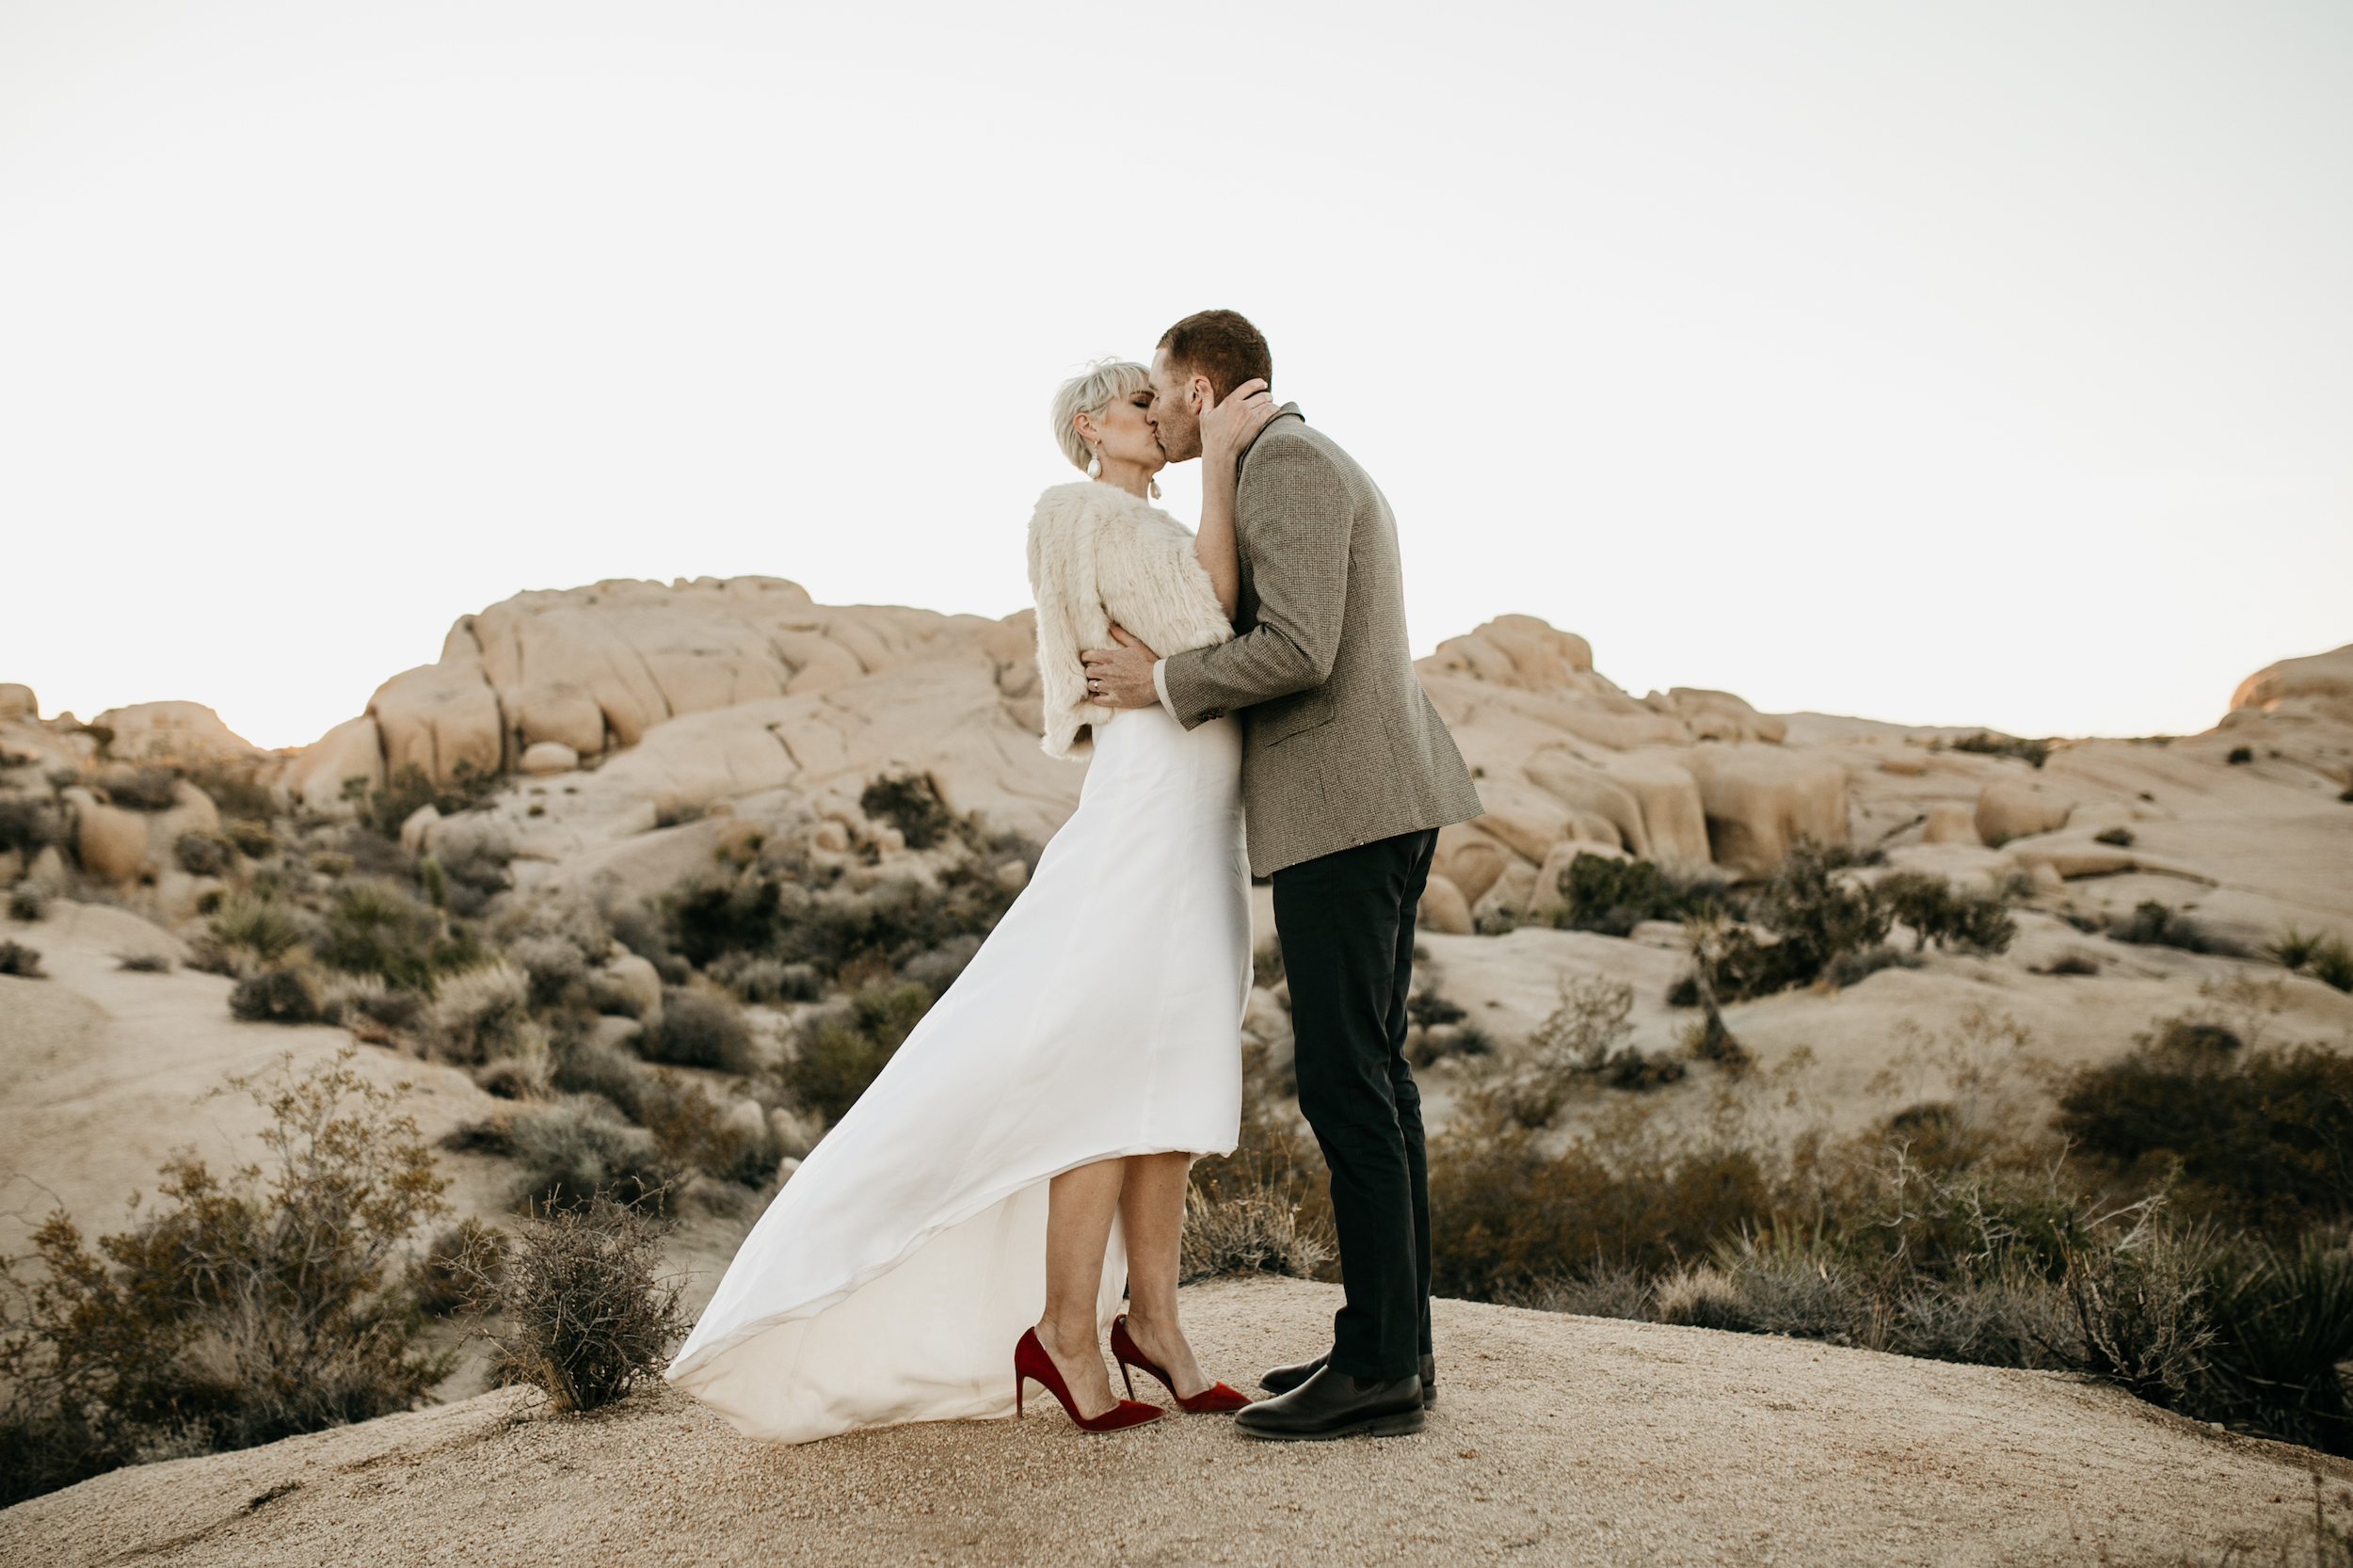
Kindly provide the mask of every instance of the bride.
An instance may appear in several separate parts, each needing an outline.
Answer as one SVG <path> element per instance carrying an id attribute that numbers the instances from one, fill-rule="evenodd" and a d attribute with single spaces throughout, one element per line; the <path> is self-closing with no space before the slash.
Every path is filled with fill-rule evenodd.
<path id="1" fill-rule="evenodd" d="M 1079 649 L 1109 646 L 1113 622 L 1165 654 L 1227 641 L 1240 575 L 1232 518 L 1238 457 L 1274 408 L 1259 380 L 1202 411 L 1203 504 L 1197 537 L 1145 500 L 1167 459 L 1145 415 L 1153 398 L 1144 366 L 1107 360 L 1058 390 L 1051 417 L 1061 450 L 1092 478 L 1046 490 L 1030 523 L 1028 546 L 1049 755 L 1091 760 L 1077 810 L 1047 846 L 1034 877 L 963 973 L 782 1190 L 741 1248 L 666 1378 L 756 1438 L 792 1443 L 889 1423 L 1017 1414 L 1031 1381 L 1052 1392 L 1082 1429 L 1107 1432 L 1159 1417 L 1160 1407 L 1113 1395 L 1100 1347 L 1105 1328 L 1131 1396 L 1131 1366 L 1157 1377 L 1185 1410 L 1231 1412 L 1246 1398 L 1203 1373 L 1177 1320 L 1176 1282 L 1185 1195 L 1193 1159 L 1235 1146 L 1241 1100 L 1239 1027 L 1250 978 L 1250 922 L 1239 783 L 1241 732 L 1232 716 L 1185 730 L 1163 710 L 1091 707 Z"/>

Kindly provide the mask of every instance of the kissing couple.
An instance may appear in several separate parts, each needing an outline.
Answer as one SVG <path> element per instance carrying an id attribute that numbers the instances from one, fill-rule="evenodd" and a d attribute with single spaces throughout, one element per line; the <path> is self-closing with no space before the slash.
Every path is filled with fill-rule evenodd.
<path id="1" fill-rule="evenodd" d="M 1061 387 L 1051 404 L 1054 440 L 1089 479 L 1047 489 L 1028 527 L 1047 753 L 1088 763 L 1079 805 L 976 956 L 779 1192 L 744 1243 L 666 1378 L 754 1437 L 791 1444 L 883 1424 L 1017 1414 L 1035 1382 L 1086 1432 L 1110 1432 L 1160 1418 L 1162 1406 L 1135 1400 L 1130 1368 L 1149 1373 L 1185 1412 L 1228 1414 L 1253 1438 L 1306 1439 L 1418 1431 L 1433 1396 L 1426 1160 L 1418 1091 L 1404 1054 L 1416 913 L 1440 828 L 1483 811 L 1465 765 L 1411 668 L 1394 517 L 1367 472 L 1292 404 L 1274 407 L 1267 341 L 1237 312 L 1209 310 L 1170 327 L 1147 366 L 1104 360 Z M 1253 970 L 1248 880 L 1269 876 L 1290 994 L 1300 1105 L 1327 1160 L 1345 1300 L 1322 1353 L 1265 1374 L 1257 1402 L 1203 1371 L 1178 1319 L 1179 1254 L 1191 1162 L 1235 1148 L 1242 1091 L 1238 1035 Z M 1198 534 L 1150 504 L 1162 466 L 1203 458 Z M 1101 1349 L 1106 1333 L 1128 1396 L 1114 1394 Z"/>

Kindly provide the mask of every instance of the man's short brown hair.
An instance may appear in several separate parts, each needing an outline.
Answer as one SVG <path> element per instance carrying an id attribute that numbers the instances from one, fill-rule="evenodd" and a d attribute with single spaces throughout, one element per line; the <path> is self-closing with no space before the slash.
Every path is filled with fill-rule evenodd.
<path id="1" fill-rule="evenodd" d="M 1238 385 L 1255 378 L 1272 382 L 1272 354 L 1262 334 L 1240 312 L 1228 310 L 1210 310 L 1189 315 L 1168 329 L 1156 346 L 1167 352 L 1171 367 L 1183 379 L 1199 373 L 1209 380 L 1215 401 L 1222 402 Z"/>

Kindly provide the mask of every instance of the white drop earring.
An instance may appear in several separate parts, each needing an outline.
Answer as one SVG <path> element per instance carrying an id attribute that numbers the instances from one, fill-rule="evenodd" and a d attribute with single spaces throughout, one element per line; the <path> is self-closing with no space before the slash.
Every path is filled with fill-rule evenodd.
<path id="1" fill-rule="evenodd" d="M 1090 478 L 1099 479 L 1102 472 L 1102 465 L 1098 447 L 1093 450 L 1086 471 Z"/>
<path id="2" fill-rule="evenodd" d="M 1147 481 L 1149 494 L 1151 499 L 1156 500 L 1160 499 L 1161 491 L 1156 477 L 1149 477 Z"/>

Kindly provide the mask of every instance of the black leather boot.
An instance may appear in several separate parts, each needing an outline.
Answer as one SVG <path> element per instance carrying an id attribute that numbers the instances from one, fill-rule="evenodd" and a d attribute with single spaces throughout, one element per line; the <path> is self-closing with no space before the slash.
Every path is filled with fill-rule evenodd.
<path id="1" fill-rule="evenodd" d="M 1260 1380 L 1260 1386 L 1272 1394 L 1279 1396 L 1297 1388 L 1326 1365 L 1329 1352 L 1307 1362 L 1275 1368 L 1265 1373 Z M 1434 1354 L 1424 1354 L 1420 1359 L 1419 1373 L 1422 1388 L 1422 1402 L 1425 1408 L 1435 1404 L 1436 1399 L 1434 1372 Z"/>
<path id="2" fill-rule="evenodd" d="M 1385 1382 L 1364 1382 L 1324 1367 L 1291 1392 L 1246 1406 L 1235 1417 L 1238 1429 L 1251 1437 L 1269 1440 L 1324 1440 L 1360 1433 L 1381 1436 L 1418 1432 L 1426 1422 L 1418 1375 Z"/>

